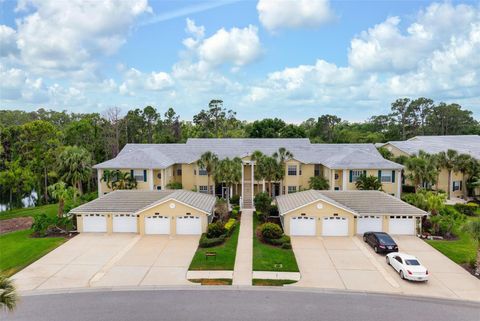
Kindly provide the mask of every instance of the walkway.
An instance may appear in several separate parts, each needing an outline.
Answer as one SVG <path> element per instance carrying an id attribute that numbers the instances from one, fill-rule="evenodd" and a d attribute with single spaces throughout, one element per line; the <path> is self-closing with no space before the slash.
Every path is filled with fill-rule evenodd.
<path id="1" fill-rule="evenodd" d="M 253 209 L 243 209 L 241 217 L 240 231 L 239 236 L 233 276 L 233 285 L 252 285 L 253 244 Z"/>

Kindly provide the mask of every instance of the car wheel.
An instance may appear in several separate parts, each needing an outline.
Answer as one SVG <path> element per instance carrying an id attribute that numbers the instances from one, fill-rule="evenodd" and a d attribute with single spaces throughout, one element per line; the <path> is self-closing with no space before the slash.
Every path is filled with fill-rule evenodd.
<path id="1" fill-rule="evenodd" d="M 403 271 L 400 271 L 400 277 L 401 279 L 405 279 Z"/>
<path id="2" fill-rule="evenodd" d="M 374 249 L 375 253 L 378 253 L 378 247 L 376 246 L 374 246 Z"/>
<path id="3" fill-rule="evenodd" d="M 386 256 L 386 261 L 387 265 L 390 265 L 390 261 L 388 256 Z"/>

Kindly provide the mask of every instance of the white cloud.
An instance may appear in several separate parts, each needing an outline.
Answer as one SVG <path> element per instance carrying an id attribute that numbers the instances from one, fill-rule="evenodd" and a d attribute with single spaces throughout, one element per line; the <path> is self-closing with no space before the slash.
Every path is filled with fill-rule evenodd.
<path id="1" fill-rule="evenodd" d="M 3 57 L 18 53 L 18 49 L 16 43 L 16 31 L 13 29 L 5 25 L 0 25 L 0 57 Z"/>
<path id="2" fill-rule="evenodd" d="M 135 95 L 137 90 L 138 91 L 148 90 L 153 91 L 159 91 L 169 89 L 173 86 L 174 82 L 172 78 L 168 73 L 162 72 L 152 72 L 148 74 L 140 71 L 134 68 L 130 68 L 125 72 L 124 77 L 124 82 L 119 86 L 119 90 L 120 94 L 125 95 Z"/>
<path id="3" fill-rule="evenodd" d="M 259 14 L 259 19 L 263 26 L 270 30 L 274 30 L 283 28 L 316 27 L 332 21 L 335 17 L 328 0 L 287 0 L 283 1 L 275 0 L 259 0 L 257 6 L 257 10 Z"/>
<path id="4" fill-rule="evenodd" d="M 120 0 L 102 1 L 94 1 L 74 0 L 68 1 L 46 0 L 26 0 L 18 2 L 17 11 L 26 11 L 27 13 L 24 17 L 17 20 L 17 44 L 21 54 L 22 63 L 31 71 L 44 74 L 48 72 L 50 76 L 62 76 L 73 73 L 77 77 L 92 77 L 95 73 L 97 58 L 106 55 L 110 55 L 114 53 L 125 43 L 127 34 L 135 19 L 142 14 L 151 11 L 146 0 L 140 0 L 124 1 Z"/>

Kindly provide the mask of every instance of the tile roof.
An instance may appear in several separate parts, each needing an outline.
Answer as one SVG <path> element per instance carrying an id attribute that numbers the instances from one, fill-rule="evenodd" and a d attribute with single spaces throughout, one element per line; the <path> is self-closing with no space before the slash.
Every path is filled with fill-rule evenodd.
<path id="1" fill-rule="evenodd" d="M 391 215 L 426 215 L 427 213 L 395 197 L 380 191 L 326 191 L 309 190 L 301 192 L 279 196 L 276 199 L 280 214 L 282 215 L 288 212 L 319 200 L 323 200 L 360 215 L 376 214 Z"/>
<path id="2" fill-rule="evenodd" d="M 212 212 L 216 202 L 216 198 L 212 195 L 184 190 L 170 190 L 156 191 L 134 190 L 118 190 L 107 194 L 90 202 L 73 209 L 69 212 L 74 213 L 136 213 L 146 208 L 169 199 L 173 199 L 208 213 Z"/>
<path id="3" fill-rule="evenodd" d="M 305 164 L 323 164 L 329 168 L 340 169 L 346 168 L 365 169 L 402 169 L 402 165 L 386 160 L 380 155 L 373 144 L 311 144 L 309 139 L 263 139 L 237 138 L 211 139 L 191 138 L 184 144 L 127 144 L 115 158 L 94 166 L 95 168 L 116 169 L 129 168 L 145 169 L 156 168 L 165 168 L 175 164 L 185 163 L 187 164 L 195 162 L 205 151 L 212 151 L 221 159 L 228 157 L 245 157 L 258 150 L 269 156 L 283 147 L 293 153 L 295 159 Z"/>
<path id="4" fill-rule="evenodd" d="M 455 150 L 459 153 L 463 153 L 468 154 L 477 159 L 480 159 L 480 135 L 457 135 L 455 136 L 417 136 L 405 141 L 390 141 L 384 144 L 390 144 L 405 152 L 410 155 L 417 154 L 421 150 L 422 150 L 428 153 L 434 154 L 451 149 Z"/>

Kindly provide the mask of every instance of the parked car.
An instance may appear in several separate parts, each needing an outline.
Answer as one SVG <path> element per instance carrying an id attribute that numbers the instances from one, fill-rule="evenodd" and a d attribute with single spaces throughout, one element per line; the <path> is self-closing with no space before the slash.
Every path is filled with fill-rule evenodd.
<path id="1" fill-rule="evenodd" d="M 387 233 L 383 232 L 365 232 L 363 236 L 363 240 L 367 243 L 373 248 L 376 253 L 381 253 L 398 252 L 398 247 L 394 240 Z"/>
<path id="2" fill-rule="evenodd" d="M 394 268 L 399 274 L 401 279 L 407 279 L 413 281 L 428 281 L 428 276 L 429 274 L 427 268 L 423 266 L 415 256 L 410 255 L 403 253 L 389 253 L 386 257 L 386 262 Z"/>

